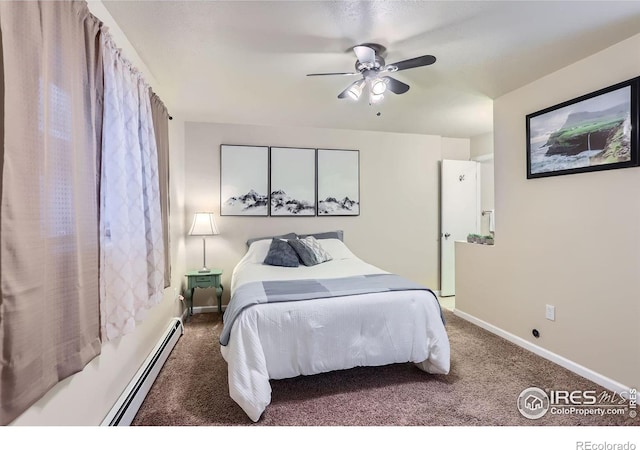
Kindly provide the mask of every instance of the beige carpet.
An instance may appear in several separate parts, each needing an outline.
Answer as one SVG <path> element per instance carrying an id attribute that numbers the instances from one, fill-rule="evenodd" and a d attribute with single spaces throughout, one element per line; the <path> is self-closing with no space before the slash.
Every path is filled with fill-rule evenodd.
<path id="1" fill-rule="evenodd" d="M 546 415 L 538 420 L 525 419 L 516 408 L 517 399 L 522 390 L 533 386 L 545 389 L 591 390 L 604 391 L 601 387 L 455 316 L 449 310 L 444 310 L 451 344 L 452 361 L 451 372 L 446 376 L 425 374 L 410 363 L 376 367 L 365 367 L 285 380 L 272 381 L 272 401 L 258 423 L 253 424 L 227 393 L 227 366 L 220 353 L 218 339 L 222 324 L 217 313 L 195 314 L 186 324 L 186 330 L 170 356 L 134 420 L 132 425 L 193 426 L 267 425 L 274 426 L 471 426 L 591 425 L 599 426 L 622 425 L 640 425 L 640 418 L 631 419 L 628 414 L 617 416 Z"/>

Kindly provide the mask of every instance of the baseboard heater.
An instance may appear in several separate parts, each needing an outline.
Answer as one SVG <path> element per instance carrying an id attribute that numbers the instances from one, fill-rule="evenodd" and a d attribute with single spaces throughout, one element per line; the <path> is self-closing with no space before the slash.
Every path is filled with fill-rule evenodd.
<path id="1" fill-rule="evenodd" d="M 164 334 L 142 365 L 129 384 L 105 418 L 100 426 L 129 426 L 145 398 L 162 367 L 179 339 L 184 332 L 184 326 L 180 319 L 176 318 L 171 321 Z"/>

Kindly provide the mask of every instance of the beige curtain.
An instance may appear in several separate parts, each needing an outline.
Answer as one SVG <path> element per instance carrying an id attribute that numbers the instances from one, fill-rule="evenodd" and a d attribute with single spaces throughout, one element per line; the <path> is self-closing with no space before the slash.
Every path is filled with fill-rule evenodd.
<path id="1" fill-rule="evenodd" d="M 100 130 L 101 62 L 98 37 L 100 24 L 89 12 L 84 2 L 46 2 L 0 1 L 4 78 L 4 134 L 2 143 L 0 229 L 0 424 L 7 424 L 38 400 L 57 382 L 80 370 L 100 352 L 98 260 L 98 145 Z"/>
<path id="2" fill-rule="evenodd" d="M 165 252 L 164 259 L 164 288 L 170 286 L 171 282 L 170 250 L 169 241 L 169 213 L 170 209 L 169 198 L 169 148 L 168 121 L 170 117 L 164 104 L 160 98 L 150 88 L 151 108 L 158 158 L 158 167 L 163 235 Z"/>

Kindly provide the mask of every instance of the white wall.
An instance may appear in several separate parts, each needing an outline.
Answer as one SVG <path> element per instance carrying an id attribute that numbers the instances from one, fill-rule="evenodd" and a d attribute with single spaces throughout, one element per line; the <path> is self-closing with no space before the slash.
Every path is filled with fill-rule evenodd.
<path id="1" fill-rule="evenodd" d="M 179 290 L 184 270 L 184 217 L 183 213 L 184 199 L 184 124 L 174 119 L 170 124 L 169 132 L 171 152 L 170 167 L 171 233 L 170 237 L 172 272 L 172 285 L 165 290 L 163 301 L 148 312 L 148 317 L 136 327 L 135 332 L 118 339 L 104 343 L 101 354 L 93 360 L 80 372 L 58 383 L 41 399 L 14 421 L 10 425 L 99 425 L 128 384 L 159 339 L 172 318 L 181 314 L 181 306 L 176 299 L 175 291 Z M 89 1 L 89 7 L 93 14 L 105 23 L 124 54 L 144 75 L 145 79 L 162 99 L 162 90 L 101 2 Z"/>
<path id="2" fill-rule="evenodd" d="M 454 138 L 442 137 L 442 159 L 455 160 L 469 160 L 471 155 L 470 152 L 470 140 L 465 138 Z"/>
<path id="3" fill-rule="evenodd" d="M 494 150 L 493 141 L 493 132 L 490 132 L 475 136 L 470 139 L 470 159 L 477 159 L 480 157 L 486 157 L 492 155 Z"/>
<path id="4" fill-rule="evenodd" d="M 480 162 L 481 186 L 481 207 L 483 211 L 493 210 L 495 201 L 494 188 L 494 173 L 493 150 L 493 132 L 475 136 L 470 139 L 470 149 L 471 159 Z M 490 234 L 489 225 L 489 214 L 481 215 L 481 234 L 486 235 Z"/>
<path id="5" fill-rule="evenodd" d="M 315 232 L 339 229 L 344 230 L 346 243 L 358 256 L 375 265 L 436 289 L 439 285 L 439 161 L 441 157 L 441 138 L 437 136 L 326 129 L 197 123 L 186 123 L 186 221 L 190 222 L 193 212 L 207 210 L 215 212 L 220 235 L 207 239 L 207 264 L 224 269 L 223 286 L 229 287 L 232 269 L 246 251 L 247 238 L 291 232 Z M 360 151 L 360 180 L 361 214 L 357 217 L 219 217 L 220 144 L 236 144 L 316 148 L 355 149 Z M 190 270 L 202 266 L 202 239 L 187 237 L 187 265 Z M 204 290 L 196 290 L 194 305 L 199 306 L 215 305 L 213 295 Z M 229 291 L 225 290 L 222 303 L 227 303 Z"/>
<path id="6" fill-rule="evenodd" d="M 583 367 L 592 373 L 626 386 L 640 386 L 640 297 L 638 283 L 640 271 L 640 168 L 619 169 L 527 180 L 525 115 L 640 75 L 640 58 L 635 57 L 640 47 L 640 34 L 497 99 L 494 104 L 496 243 L 494 247 L 461 245 L 457 249 L 457 309 Z M 545 304 L 556 305 L 556 321 L 545 320 Z M 542 333 L 538 340 L 530 332 L 535 327 Z M 555 386 L 539 386 L 543 388 L 559 388 Z"/>

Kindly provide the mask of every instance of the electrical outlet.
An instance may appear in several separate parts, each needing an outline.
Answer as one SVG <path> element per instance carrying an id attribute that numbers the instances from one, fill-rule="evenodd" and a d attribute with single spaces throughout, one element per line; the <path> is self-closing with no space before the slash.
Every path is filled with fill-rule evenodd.
<path id="1" fill-rule="evenodd" d="M 545 315 L 546 319 L 553 321 L 555 321 L 555 306 L 551 305 L 546 305 L 546 310 Z"/>
<path id="2" fill-rule="evenodd" d="M 174 289 L 174 296 L 176 301 L 180 302 L 184 302 L 184 297 L 177 287 L 175 288 Z"/>

